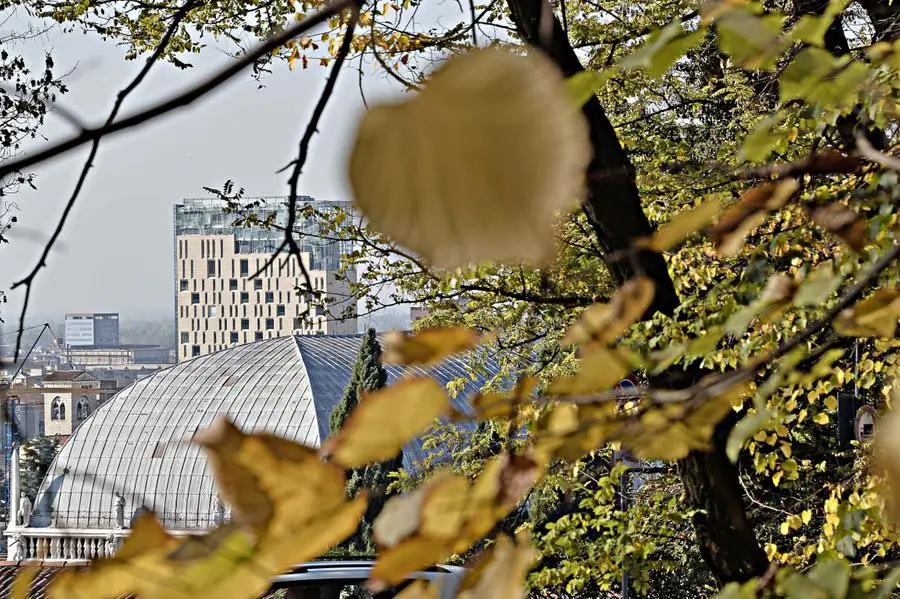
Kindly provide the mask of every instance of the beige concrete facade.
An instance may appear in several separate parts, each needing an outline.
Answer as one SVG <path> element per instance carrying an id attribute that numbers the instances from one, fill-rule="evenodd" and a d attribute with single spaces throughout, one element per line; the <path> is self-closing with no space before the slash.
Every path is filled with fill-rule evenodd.
<path id="1" fill-rule="evenodd" d="M 101 388 L 100 381 L 91 375 L 82 371 L 62 371 L 46 376 L 42 385 L 47 390 L 43 393 L 44 425 L 44 434 L 51 436 L 69 436 L 77 426 L 91 414 L 101 404 L 101 396 L 96 393 L 87 393 L 88 390 Z M 79 393 L 78 389 L 84 389 L 85 393 Z"/>
<path id="2" fill-rule="evenodd" d="M 310 270 L 314 289 L 321 292 L 324 302 L 299 294 L 295 288 L 304 284 L 301 270 L 295 257 L 283 254 L 257 278 L 252 278 L 271 256 L 263 253 L 236 253 L 234 234 L 217 235 L 185 234 L 176 236 L 176 272 L 178 355 L 179 361 L 249 342 L 294 334 L 355 334 L 357 330 L 356 317 L 342 317 L 349 307 L 355 308 L 356 301 L 350 294 L 348 282 L 337 278 L 335 273 L 321 270 Z M 309 266 L 309 256 L 302 253 L 304 265 Z"/>

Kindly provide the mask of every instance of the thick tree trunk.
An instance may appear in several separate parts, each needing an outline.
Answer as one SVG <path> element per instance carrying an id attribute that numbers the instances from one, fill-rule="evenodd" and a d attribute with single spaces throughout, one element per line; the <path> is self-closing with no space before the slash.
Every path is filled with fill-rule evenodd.
<path id="1" fill-rule="evenodd" d="M 641 207 L 635 180 L 635 172 L 598 100 L 593 98 L 584 105 L 583 112 L 590 126 L 590 137 L 594 155 L 588 171 L 588 196 L 583 204 L 583 209 L 601 247 L 609 254 L 631 247 L 633 241 L 653 231 Z M 558 20 L 549 14 L 545 36 L 541 29 L 541 9 L 549 4 L 538 0 L 508 0 L 508 5 L 517 28 L 522 38 L 530 44 L 540 48 L 552 58 L 567 77 L 581 71 L 583 67 Z M 671 314 L 679 302 L 664 260 L 660 255 L 652 252 L 641 252 L 634 261 L 622 260 L 607 264 L 614 279 L 621 284 L 641 271 L 656 282 L 656 297 L 648 314 L 658 311 Z"/>
<path id="2" fill-rule="evenodd" d="M 766 572 L 768 562 L 747 519 L 736 470 L 724 453 L 725 441 L 734 423 L 734 418 L 724 420 L 717 429 L 712 450 L 708 452 L 693 452 L 678 464 L 690 507 L 704 511 L 695 518 L 695 526 L 702 553 L 713 575 L 722 583 L 746 580 Z M 641 206 L 632 166 L 598 100 L 593 98 L 585 104 L 583 111 L 589 125 L 594 155 L 588 174 L 589 195 L 584 204 L 584 211 L 602 247 L 610 252 L 629 248 L 635 239 L 650 234 L 652 230 Z M 516 27 L 523 40 L 547 53 L 568 77 L 584 69 L 557 19 L 552 15 L 542 15 L 542 9 L 550 5 L 542 0 L 507 0 Z M 637 268 L 655 281 L 657 291 L 655 301 L 648 314 L 658 311 L 672 314 L 679 301 L 664 261 L 659 254 L 646 252 L 638 255 Z M 689 386 L 701 373 L 679 371 L 675 369 L 654 380 L 655 385 L 673 388 Z M 636 268 L 626 263 L 610 264 L 612 275 L 620 283 L 634 275 Z"/>

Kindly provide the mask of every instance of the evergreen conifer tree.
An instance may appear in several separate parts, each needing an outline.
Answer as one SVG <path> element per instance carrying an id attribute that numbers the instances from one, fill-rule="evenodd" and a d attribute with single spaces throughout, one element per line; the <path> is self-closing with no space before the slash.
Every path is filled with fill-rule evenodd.
<path id="1" fill-rule="evenodd" d="M 363 337 L 350 379 L 341 400 L 335 407 L 330 416 L 330 431 L 333 435 L 339 430 L 358 403 L 360 396 L 365 392 L 370 392 L 385 386 L 388 374 L 380 362 L 381 348 L 376 336 L 375 328 L 370 328 Z"/>
<path id="2" fill-rule="evenodd" d="M 341 545 L 347 551 L 357 554 L 373 554 L 375 549 L 371 534 L 372 524 L 389 497 L 387 488 L 391 481 L 390 473 L 402 468 L 402 452 L 392 459 L 384 462 L 368 465 L 348 472 L 347 496 L 354 496 L 360 489 L 367 488 L 371 494 L 370 503 L 358 530 Z M 330 418 L 330 428 L 332 435 L 341 428 L 358 403 L 363 393 L 374 391 L 385 386 L 387 381 L 387 373 L 380 362 L 381 348 L 376 336 L 375 329 L 370 328 L 363 337 L 351 377 L 340 402 L 335 406 Z"/>
<path id="3" fill-rule="evenodd" d="M 41 434 L 23 443 L 20 449 L 20 457 L 21 486 L 27 497 L 34 503 L 41 483 L 59 449 L 59 445 L 55 439 Z"/>

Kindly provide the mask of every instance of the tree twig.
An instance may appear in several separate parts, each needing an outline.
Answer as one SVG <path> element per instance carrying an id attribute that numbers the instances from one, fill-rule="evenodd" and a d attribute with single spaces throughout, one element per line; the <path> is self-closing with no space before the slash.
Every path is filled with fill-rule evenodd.
<path id="1" fill-rule="evenodd" d="M 12 284 L 11 290 L 25 285 L 25 296 L 20 313 L 19 324 L 20 331 L 17 338 L 13 361 L 17 361 L 21 348 L 22 333 L 33 284 L 38 273 L 45 267 L 50 252 L 61 234 L 70 213 L 82 189 L 97 153 L 102 135 L 93 136 L 90 151 L 84 163 L 74 188 L 64 208 L 54 231 L 45 245 L 40 257 L 28 275 Z M 188 0 L 177 12 L 153 53 L 148 58 L 144 66 L 130 83 L 117 94 L 116 100 L 103 126 L 108 127 L 112 126 L 125 100 L 144 80 L 152 68 L 165 51 L 172 37 L 190 11 L 200 4 L 199 0 Z M 13 168 L 19 171 L 20 167 L 4 165 L 3 168 Z M 82 129 L 82 135 L 90 130 Z"/>
<path id="2" fill-rule="evenodd" d="M 0 177 L 35 165 L 73 150 L 96 139 L 132 128 L 188 105 L 210 93 L 267 54 L 280 47 L 293 38 L 321 24 L 355 3 L 355 0 L 334 0 L 318 12 L 265 41 L 236 61 L 199 84 L 164 101 L 108 125 L 87 129 L 72 137 L 42 150 L 0 164 Z"/>

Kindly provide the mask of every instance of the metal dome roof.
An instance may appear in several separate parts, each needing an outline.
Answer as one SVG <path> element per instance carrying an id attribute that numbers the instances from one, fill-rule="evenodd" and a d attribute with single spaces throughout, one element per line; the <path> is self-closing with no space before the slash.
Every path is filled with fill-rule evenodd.
<path id="1" fill-rule="evenodd" d="M 217 417 L 228 414 L 243 431 L 264 430 L 315 447 L 328 435 L 330 413 L 341 397 L 352 370 L 362 336 L 284 336 L 235 347 L 186 361 L 140 380 L 115 395 L 79 426 L 54 460 L 38 493 L 32 525 L 88 529 L 114 529 L 114 492 L 122 493 L 126 500 L 126 522 L 142 505 L 154 510 L 167 528 L 184 530 L 213 527 L 217 504 L 214 481 L 200 449 L 186 442 L 197 431 L 210 425 Z M 413 368 L 415 374 L 430 375 L 443 384 L 469 374 L 463 360 L 451 358 L 428 371 Z M 425 455 L 421 440 L 415 440 L 404 449 L 404 466 L 414 469 Z M 463 393 L 453 400 L 456 408 L 468 412 Z M 401 375 L 402 369 L 388 366 L 389 382 Z M 467 391 L 474 391 L 481 384 L 470 379 Z"/>

